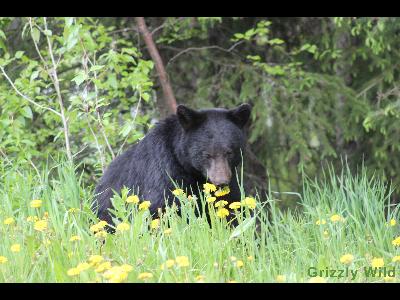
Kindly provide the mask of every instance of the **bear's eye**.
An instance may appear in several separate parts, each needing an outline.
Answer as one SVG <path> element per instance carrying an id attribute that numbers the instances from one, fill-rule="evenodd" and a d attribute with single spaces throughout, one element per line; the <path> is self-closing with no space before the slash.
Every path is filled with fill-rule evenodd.
<path id="1" fill-rule="evenodd" d="M 233 155 L 233 151 L 229 150 L 227 150 L 226 153 L 227 156 L 232 156 Z"/>
<path id="2" fill-rule="evenodd" d="M 204 155 L 206 159 L 211 159 L 212 158 L 211 154 L 207 153 L 204 154 Z"/>

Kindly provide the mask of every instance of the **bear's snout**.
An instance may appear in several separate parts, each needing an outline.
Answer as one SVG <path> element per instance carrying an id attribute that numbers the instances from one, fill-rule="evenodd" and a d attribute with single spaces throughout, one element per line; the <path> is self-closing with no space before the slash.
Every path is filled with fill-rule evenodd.
<path id="1" fill-rule="evenodd" d="M 210 182 L 218 186 L 223 185 L 227 185 L 230 183 L 232 174 L 229 164 L 226 158 L 222 157 L 217 157 L 211 160 L 209 169 L 207 169 L 207 176 Z"/>

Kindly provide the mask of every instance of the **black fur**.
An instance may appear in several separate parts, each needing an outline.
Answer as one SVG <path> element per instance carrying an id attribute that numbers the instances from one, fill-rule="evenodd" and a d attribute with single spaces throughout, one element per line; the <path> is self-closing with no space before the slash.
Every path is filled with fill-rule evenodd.
<path id="1" fill-rule="evenodd" d="M 210 156 L 217 155 L 223 155 L 229 163 L 232 173 L 230 185 L 231 193 L 223 198 L 229 202 L 240 201 L 240 193 L 236 179 L 235 169 L 241 161 L 241 148 L 244 153 L 245 141 L 245 135 L 242 129 L 249 117 L 251 108 L 248 104 L 243 104 L 237 108 L 230 110 L 217 108 L 197 111 L 188 108 L 182 105 L 178 106 L 177 115 L 173 115 L 158 123 L 142 140 L 114 159 L 105 172 L 96 188 L 96 197 L 95 208 L 98 208 L 98 217 L 112 224 L 112 220 L 108 210 L 111 206 L 110 199 L 113 195 L 113 190 L 119 192 L 123 186 L 134 189 L 134 193 L 138 195 L 141 201 L 146 200 L 151 201 L 150 212 L 155 215 L 158 208 L 163 208 L 166 197 L 170 206 L 175 197 L 170 193 L 174 188 L 169 176 L 190 193 L 192 186 L 194 192 L 206 182 L 207 168 L 210 163 Z"/>

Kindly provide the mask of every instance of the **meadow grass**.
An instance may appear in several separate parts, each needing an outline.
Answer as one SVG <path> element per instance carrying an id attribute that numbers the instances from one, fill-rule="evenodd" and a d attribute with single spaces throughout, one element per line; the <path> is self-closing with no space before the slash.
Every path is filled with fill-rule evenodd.
<path id="1" fill-rule="evenodd" d="M 378 178 L 368 175 L 364 168 L 355 177 L 345 168 L 338 176 L 328 169 L 324 180 L 316 181 L 305 178 L 299 202 L 300 209 L 296 211 L 279 209 L 279 194 L 241 196 L 253 196 L 256 201 L 256 208 L 243 204 L 236 212 L 239 222 L 238 227 L 228 226 L 225 218 L 218 215 L 219 208 L 214 208 L 220 197 L 212 203 L 205 201 L 213 192 L 201 196 L 200 205 L 193 199 L 188 199 L 187 194 L 177 193 L 182 206 L 180 217 L 175 206 L 165 209 L 158 221 L 153 221 L 142 199 L 127 198 L 127 191 L 113 198 L 116 219 L 116 234 L 107 234 L 91 210 L 94 189 L 83 186 L 81 178 L 72 168 L 65 164 L 60 164 L 52 169 L 44 168 L 41 174 L 3 166 L 0 181 L 0 282 L 311 282 L 315 281 L 338 282 L 376 282 L 397 281 L 399 274 L 394 278 L 386 276 L 367 277 L 363 271 L 363 267 L 382 266 L 393 268 L 400 264 L 399 221 L 398 207 L 389 203 L 391 189 Z M 341 278 L 325 276 L 314 277 L 308 273 L 310 266 L 323 270 L 350 269 L 360 271 L 354 280 L 349 276 Z M 204 210 L 206 205 L 210 206 L 211 228 L 205 215 L 196 216 L 196 210 Z"/>

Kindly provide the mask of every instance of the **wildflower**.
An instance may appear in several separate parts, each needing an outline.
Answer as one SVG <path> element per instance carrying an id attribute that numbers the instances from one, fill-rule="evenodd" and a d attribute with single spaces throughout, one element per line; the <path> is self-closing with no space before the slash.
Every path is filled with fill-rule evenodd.
<path id="1" fill-rule="evenodd" d="M 326 224 L 326 220 L 325 219 L 321 219 L 320 221 L 320 219 L 316 221 L 316 225 L 322 225 Z"/>
<path id="2" fill-rule="evenodd" d="M 336 214 L 335 214 L 331 216 L 330 220 L 333 222 L 343 221 L 343 219 L 340 215 Z"/>
<path id="3" fill-rule="evenodd" d="M 371 262 L 371 266 L 374 268 L 379 268 L 384 266 L 384 259 L 382 258 L 373 258 Z"/>
<path id="4" fill-rule="evenodd" d="M 389 222 L 390 227 L 391 226 L 395 226 L 396 224 L 396 220 L 395 219 L 391 219 Z"/>
<path id="5" fill-rule="evenodd" d="M 172 191 L 173 195 L 178 196 L 184 195 L 185 194 L 183 190 L 181 189 L 174 189 L 176 190 Z"/>
<path id="6" fill-rule="evenodd" d="M 164 230 L 164 234 L 168 235 L 172 233 L 172 229 L 170 228 L 168 228 Z"/>
<path id="7" fill-rule="evenodd" d="M 42 204 L 42 200 L 32 200 L 30 203 L 30 207 L 35 208 L 40 208 Z"/>
<path id="8" fill-rule="evenodd" d="M 11 249 L 12 252 L 20 252 L 21 247 L 20 244 L 13 244 L 10 249 Z"/>
<path id="9" fill-rule="evenodd" d="M 224 208 L 220 208 L 216 213 L 216 215 L 220 218 L 224 218 L 228 216 L 229 215 L 229 211 L 228 210 Z"/>
<path id="10" fill-rule="evenodd" d="M 206 183 L 204 184 L 203 185 L 204 190 L 206 193 L 215 192 L 217 188 L 216 187 L 214 184 L 208 183 Z"/>
<path id="11" fill-rule="evenodd" d="M 86 270 L 90 268 L 91 267 L 90 264 L 86 263 L 88 262 L 82 262 L 84 263 L 79 263 L 76 268 L 81 272 Z"/>
<path id="12" fill-rule="evenodd" d="M 242 260 L 240 260 L 236 261 L 236 265 L 235 263 L 236 267 L 240 268 L 244 266 L 244 264 Z"/>
<path id="13" fill-rule="evenodd" d="M 48 225 L 46 220 L 39 220 L 34 223 L 34 229 L 38 231 L 43 231 L 47 229 L 47 225 Z"/>
<path id="14" fill-rule="evenodd" d="M 155 219 L 151 221 L 151 223 L 150 227 L 153 229 L 157 229 L 160 225 L 160 219 Z"/>
<path id="15" fill-rule="evenodd" d="M 3 264 L 7 262 L 9 260 L 4 256 L 0 256 L 0 264 Z"/>
<path id="16" fill-rule="evenodd" d="M 71 242 L 80 241 L 81 239 L 81 237 L 77 235 L 72 236 L 69 240 Z"/>
<path id="17" fill-rule="evenodd" d="M 217 190 L 214 194 L 216 197 L 219 197 L 229 194 L 230 192 L 229 186 L 226 186 L 222 189 Z"/>
<path id="18" fill-rule="evenodd" d="M 10 225 L 15 223 L 15 222 L 14 218 L 10 217 L 8 218 L 6 218 L 3 223 L 6 225 Z"/>
<path id="19" fill-rule="evenodd" d="M 213 203 L 216 199 L 216 197 L 215 197 L 209 196 L 211 197 L 207 197 L 206 200 L 208 203 Z"/>
<path id="20" fill-rule="evenodd" d="M 109 280 L 110 283 L 119 283 L 127 279 L 128 275 L 128 274 L 123 268 L 118 266 L 114 266 L 103 273 L 103 277 Z"/>
<path id="21" fill-rule="evenodd" d="M 46 219 L 48 219 L 49 214 L 46 210 L 46 212 L 44 212 L 43 218 Z"/>
<path id="22" fill-rule="evenodd" d="M 394 277 L 388 276 L 386 276 L 383 278 L 385 282 L 395 282 L 396 280 L 396 278 Z"/>
<path id="23" fill-rule="evenodd" d="M 328 238 L 329 236 L 329 232 L 326 230 L 325 229 L 323 233 L 324 237 L 324 238 Z"/>
<path id="24" fill-rule="evenodd" d="M 400 236 L 399 236 L 395 238 L 392 242 L 393 246 L 400 246 Z"/>
<path id="25" fill-rule="evenodd" d="M 95 272 L 100 273 L 101 273 L 105 271 L 111 269 L 111 263 L 108 261 L 104 262 L 103 262 L 99 264 L 95 270 Z"/>
<path id="26" fill-rule="evenodd" d="M 252 197 L 246 197 L 243 201 L 242 200 L 243 204 L 251 209 L 255 209 L 256 205 L 256 200 Z"/>
<path id="27" fill-rule="evenodd" d="M 94 232 L 95 233 L 101 231 L 108 223 L 105 221 L 101 221 L 96 224 L 95 224 L 90 227 L 90 231 Z"/>
<path id="28" fill-rule="evenodd" d="M 326 283 L 326 279 L 322 278 L 324 277 L 317 276 L 312 278 L 309 281 L 309 283 Z"/>
<path id="29" fill-rule="evenodd" d="M 235 210 L 240 208 L 241 207 L 241 203 L 239 202 L 232 202 L 229 206 L 229 208 Z"/>
<path id="30" fill-rule="evenodd" d="M 204 282 L 205 278 L 205 276 L 203 275 L 199 275 L 195 277 L 195 279 L 198 283 L 203 282 Z"/>
<path id="31" fill-rule="evenodd" d="M 221 200 L 215 203 L 215 207 L 224 207 L 227 203 L 228 205 L 228 202 L 224 200 Z"/>
<path id="32" fill-rule="evenodd" d="M 281 283 L 287 282 L 286 281 L 286 276 L 284 275 L 277 275 L 276 280 L 276 282 Z"/>
<path id="33" fill-rule="evenodd" d="M 124 264 L 120 266 L 123 271 L 128 273 L 132 271 L 133 269 L 134 268 L 130 265 L 128 264 Z"/>
<path id="34" fill-rule="evenodd" d="M 400 256 L 395 256 L 392 258 L 392 262 L 396 263 L 394 262 L 400 262 Z"/>
<path id="35" fill-rule="evenodd" d="M 354 256 L 350 254 L 346 254 L 342 256 L 341 255 L 340 262 L 343 264 L 351 264 L 354 259 Z"/>
<path id="36" fill-rule="evenodd" d="M 168 268 L 170 268 L 174 266 L 175 264 L 175 260 L 171 259 L 169 259 L 165 262 L 165 266 Z"/>
<path id="37" fill-rule="evenodd" d="M 193 195 L 190 195 L 186 198 L 188 198 L 188 200 L 193 201 L 191 200 L 196 201 L 197 200 L 197 196 Z"/>
<path id="38" fill-rule="evenodd" d="M 130 229 L 130 225 L 126 223 L 121 223 L 119 224 L 118 224 L 116 228 L 117 230 L 118 231 L 122 231 L 120 232 L 126 231 Z"/>
<path id="39" fill-rule="evenodd" d="M 80 274 L 80 270 L 77 268 L 71 268 L 67 271 L 67 275 L 70 276 L 75 276 Z"/>
<path id="40" fill-rule="evenodd" d="M 176 259 L 176 263 L 177 263 L 179 267 L 185 267 L 189 266 L 189 260 L 187 256 L 177 256 Z"/>
<path id="41" fill-rule="evenodd" d="M 105 259 L 100 255 L 94 255 L 90 256 L 88 260 L 92 265 L 96 265 L 102 262 Z"/>
<path id="42" fill-rule="evenodd" d="M 153 277 L 153 274 L 152 273 L 144 272 L 145 273 L 141 273 L 138 275 L 138 279 L 140 280 L 144 280 L 149 279 Z"/>
<path id="43" fill-rule="evenodd" d="M 139 197 L 136 195 L 132 195 L 128 197 L 127 197 L 126 201 L 127 203 L 131 203 L 135 204 L 139 203 Z"/>
<path id="44" fill-rule="evenodd" d="M 26 220 L 28 222 L 35 222 L 39 220 L 40 219 L 36 216 L 28 216 Z"/>
<path id="45" fill-rule="evenodd" d="M 252 256 L 248 256 L 247 259 L 249 261 L 253 261 L 254 259 L 254 257 Z"/>
<path id="46" fill-rule="evenodd" d="M 146 201 L 142 202 L 139 206 L 139 210 L 145 210 L 149 208 L 151 204 L 150 201 Z"/>
<path id="47" fill-rule="evenodd" d="M 106 238 L 107 234 L 107 232 L 103 230 L 100 231 L 96 233 L 95 232 L 95 237 L 100 238 L 100 239 L 103 238 L 103 239 Z"/>

